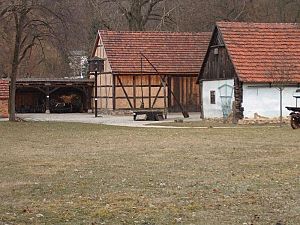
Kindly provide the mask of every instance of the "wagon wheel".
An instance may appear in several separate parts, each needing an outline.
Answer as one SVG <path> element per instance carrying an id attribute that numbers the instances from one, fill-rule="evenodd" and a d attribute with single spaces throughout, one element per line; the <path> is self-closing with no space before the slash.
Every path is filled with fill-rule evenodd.
<path id="1" fill-rule="evenodd" d="M 300 125 L 297 119 L 298 118 L 296 118 L 292 116 L 291 119 L 291 126 L 293 129 L 297 129 L 300 128 Z"/>

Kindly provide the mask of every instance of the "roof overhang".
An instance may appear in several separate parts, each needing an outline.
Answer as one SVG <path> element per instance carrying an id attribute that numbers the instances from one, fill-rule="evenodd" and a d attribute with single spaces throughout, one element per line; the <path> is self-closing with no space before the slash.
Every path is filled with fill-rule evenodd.
<path id="1" fill-rule="evenodd" d="M 146 71 L 142 73 L 141 72 L 131 71 L 133 72 L 127 71 L 117 71 L 112 73 L 114 74 L 112 75 L 125 76 L 131 76 L 129 75 L 135 76 L 150 75 L 154 76 L 155 75 L 172 76 L 177 77 L 197 77 L 198 75 L 198 73 L 184 72 L 180 73 L 176 72 L 158 72 L 160 73 L 154 72 L 146 72 Z"/>

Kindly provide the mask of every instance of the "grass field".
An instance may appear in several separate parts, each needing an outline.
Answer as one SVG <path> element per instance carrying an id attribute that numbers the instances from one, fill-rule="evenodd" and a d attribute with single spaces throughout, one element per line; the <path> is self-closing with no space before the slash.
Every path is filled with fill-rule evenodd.
<path id="1" fill-rule="evenodd" d="M 125 128 L 95 125 L 64 123 L 17 123 L 1 122 L 0 127 L 0 224 L 136 224 L 140 225 L 163 224 L 186 224 L 231 225 L 300 224 L 300 146 L 299 131 L 294 131 L 288 127 L 280 128 L 211 129 L 181 129 Z"/>
<path id="2" fill-rule="evenodd" d="M 240 128 L 248 128 L 267 127 L 280 127 L 280 124 L 278 123 L 264 123 L 242 124 L 224 123 L 221 121 L 216 121 L 210 120 L 212 121 L 206 120 L 202 120 L 198 121 L 189 121 L 173 122 L 175 121 L 169 122 L 163 122 L 155 124 L 155 125 L 160 126 L 182 127 L 190 127 L 194 128 L 194 127 L 198 128 L 197 127 L 203 128 L 201 127 L 210 128 L 225 128 L 229 127 Z M 283 126 L 290 126 L 290 123 L 285 121 L 282 125 Z"/>

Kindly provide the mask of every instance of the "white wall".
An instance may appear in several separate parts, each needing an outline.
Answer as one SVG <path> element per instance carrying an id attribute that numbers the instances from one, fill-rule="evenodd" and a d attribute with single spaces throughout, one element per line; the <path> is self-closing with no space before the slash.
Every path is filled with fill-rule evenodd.
<path id="1" fill-rule="evenodd" d="M 225 84 L 232 86 L 234 86 L 234 81 L 235 80 L 231 79 L 230 80 L 226 80 L 208 81 L 203 81 L 202 86 L 202 98 L 204 118 L 221 118 L 223 117 L 222 106 L 220 95 L 219 87 L 220 87 Z M 215 91 L 216 100 L 216 104 L 211 104 L 210 93 L 211 91 Z M 233 93 L 232 97 L 232 101 L 233 101 L 234 95 Z"/>
<path id="2" fill-rule="evenodd" d="M 280 113 L 280 93 L 278 88 L 272 87 L 273 88 L 268 87 L 264 87 L 253 84 L 243 84 L 243 102 L 242 106 L 244 107 L 244 116 L 248 118 L 254 118 L 254 113 L 258 113 L 261 116 L 263 116 L 271 118 L 275 117 L 279 117 Z M 296 101 L 293 97 L 294 92 L 299 88 L 295 87 L 286 87 L 283 91 L 283 115 L 285 116 L 289 115 L 289 111 L 284 108 L 287 106 L 296 106 Z M 300 101 L 299 99 L 298 105 L 300 105 Z"/>

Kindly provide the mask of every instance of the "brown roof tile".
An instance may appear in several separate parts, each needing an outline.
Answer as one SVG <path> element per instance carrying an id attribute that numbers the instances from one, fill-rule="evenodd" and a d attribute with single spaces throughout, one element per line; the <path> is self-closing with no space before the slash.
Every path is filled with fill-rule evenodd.
<path id="1" fill-rule="evenodd" d="M 247 82 L 271 82 L 285 79 L 287 81 L 300 83 L 300 24 L 249 23 L 231 22 L 218 22 L 217 26 L 221 32 L 226 46 L 230 55 L 238 75 L 241 80 Z M 284 76 L 286 78 L 280 78 Z"/>
<path id="2" fill-rule="evenodd" d="M 185 73 L 197 75 L 206 52 L 211 34 L 209 33 L 182 33 L 160 32 L 126 32 L 104 31 L 99 31 L 111 66 L 114 73 L 140 73 L 141 69 L 140 70 L 141 65 L 140 61 L 141 57 L 140 52 L 144 54 L 158 70 L 161 73 L 169 73 L 180 74 Z M 144 65 L 143 72 L 154 72 L 153 68 L 144 60 L 143 67 Z"/>

